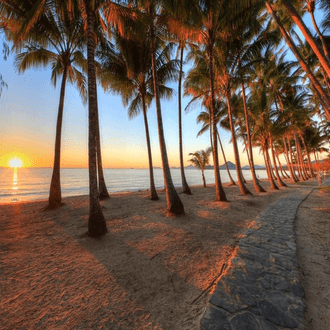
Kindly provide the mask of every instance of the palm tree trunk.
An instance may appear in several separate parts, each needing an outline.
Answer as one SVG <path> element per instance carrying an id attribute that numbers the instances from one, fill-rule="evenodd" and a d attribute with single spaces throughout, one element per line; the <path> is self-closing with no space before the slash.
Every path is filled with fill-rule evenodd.
<path id="1" fill-rule="evenodd" d="M 271 172 L 271 168 L 269 162 L 269 156 L 267 147 L 264 147 L 263 149 L 263 153 L 265 164 L 266 169 L 268 177 L 271 187 L 272 190 L 277 190 L 279 189 L 276 185 Z"/>
<path id="2" fill-rule="evenodd" d="M 299 173 L 298 168 L 297 159 L 294 158 L 294 155 L 291 144 L 291 142 L 289 139 L 289 153 L 290 157 L 293 170 L 293 171 L 295 174 L 297 182 L 301 180 L 301 178 L 299 178 Z"/>
<path id="3" fill-rule="evenodd" d="M 294 170 L 292 162 L 290 160 L 289 152 L 287 146 L 286 139 L 283 135 L 283 141 L 285 153 L 287 162 L 287 166 L 289 170 L 291 176 L 291 180 L 293 183 L 297 182 L 295 172 L 294 174 Z"/>
<path id="4" fill-rule="evenodd" d="M 104 200 L 110 198 L 106 185 L 104 177 L 102 162 L 101 142 L 100 135 L 99 117 L 98 110 L 98 104 L 96 104 L 96 110 L 97 114 L 96 115 L 97 125 L 96 129 L 97 133 L 97 156 L 98 180 L 99 192 L 98 190 L 100 200 Z M 97 98 L 97 88 L 96 90 L 96 100 Z"/>
<path id="5" fill-rule="evenodd" d="M 317 171 L 319 171 L 319 161 L 316 155 L 316 153 L 314 149 L 314 156 L 316 167 L 317 167 Z"/>
<path id="6" fill-rule="evenodd" d="M 89 135 L 88 139 L 89 143 L 88 149 L 89 159 L 89 198 L 90 206 L 88 224 L 88 234 L 93 237 L 99 236 L 104 234 L 107 232 L 107 228 L 106 224 L 99 201 L 98 195 L 96 158 L 97 140 L 97 112 L 96 83 L 95 64 L 94 60 L 95 52 L 95 35 L 94 31 L 95 15 L 91 8 L 88 0 L 84 0 L 86 8 L 87 20 L 87 50 L 88 80 L 89 118 Z"/>
<path id="7" fill-rule="evenodd" d="M 283 172 L 285 173 L 287 179 L 288 177 L 288 179 L 291 178 L 291 175 L 289 175 L 281 164 L 279 160 L 279 156 L 277 154 L 277 159 L 280 164 L 281 167 Z M 287 168 L 289 169 L 289 167 L 288 163 L 289 163 L 287 154 L 284 153 L 284 157 L 287 164 Z"/>
<path id="8" fill-rule="evenodd" d="M 150 27 L 151 41 L 151 56 L 152 66 L 153 80 L 154 94 L 156 105 L 157 120 L 159 141 L 161 154 L 166 197 L 167 207 L 168 212 L 175 214 L 184 214 L 184 207 L 179 196 L 176 191 L 173 184 L 169 166 L 164 135 L 162 118 L 161 107 L 158 88 L 158 80 L 156 66 L 156 54 L 155 35 L 154 28 L 152 23 Z M 153 13 L 150 9 L 152 5 L 149 5 L 149 12 Z"/>
<path id="9" fill-rule="evenodd" d="M 145 101 L 145 95 L 143 94 L 141 95 L 142 99 L 143 113 L 145 129 L 147 145 L 148 155 L 149 167 L 150 187 L 150 200 L 159 200 L 158 195 L 155 187 L 153 171 L 152 155 L 151 148 L 149 131 L 148 124 L 146 108 Z"/>
<path id="10" fill-rule="evenodd" d="M 309 175 L 308 174 L 306 165 L 304 161 L 304 158 L 302 150 L 300 141 L 299 140 L 297 133 L 296 135 L 296 139 L 298 147 L 299 155 L 301 164 L 302 172 L 303 175 L 305 180 L 307 180 L 309 179 Z"/>
<path id="11" fill-rule="evenodd" d="M 204 174 L 204 170 L 202 170 L 202 177 L 203 183 L 203 187 L 206 187 L 206 182 Z"/>
<path id="12" fill-rule="evenodd" d="M 268 11 L 272 16 L 276 22 L 288 46 L 295 56 L 299 63 L 301 67 L 306 73 L 322 104 L 327 117 L 330 121 L 330 99 L 327 95 L 311 70 L 307 65 L 292 40 L 287 33 L 276 14 L 273 10 L 271 5 L 266 1 L 266 6 Z"/>
<path id="13" fill-rule="evenodd" d="M 306 145 L 305 140 L 302 134 L 300 134 L 300 137 L 303 144 L 304 148 L 306 152 L 308 162 L 308 166 L 310 173 L 310 177 L 315 177 L 315 173 L 313 171 L 311 162 L 310 153 L 309 153 Z"/>
<path id="14" fill-rule="evenodd" d="M 299 179 L 305 181 L 305 179 L 303 175 L 301 166 L 300 157 L 299 153 L 298 146 L 296 138 L 296 134 L 294 134 L 294 139 L 293 139 L 296 152 L 296 160 L 298 175 Z"/>
<path id="15" fill-rule="evenodd" d="M 60 173 L 60 169 L 61 147 L 61 138 L 62 128 L 63 114 L 65 93 L 65 89 L 67 77 L 67 66 L 65 65 L 64 67 L 61 85 L 59 106 L 57 119 L 56 130 L 55 144 L 54 161 L 52 177 L 51 181 L 49 198 L 48 205 L 45 209 L 54 209 L 64 204 L 61 201 L 61 194 Z"/>
<path id="16" fill-rule="evenodd" d="M 292 4 L 290 0 L 282 0 L 283 5 L 285 6 L 294 22 L 298 26 L 300 30 L 311 47 L 313 51 L 319 60 L 321 65 L 324 69 L 326 72 L 328 77 L 330 78 L 330 67 L 329 63 L 327 59 L 322 51 L 316 43 L 311 33 L 305 24 Z"/>
<path id="17" fill-rule="evenodd" d="M 227 200 L 221 181 L 219 169 L 218 153 L 217 142 L 217 131 L 215 113 L 215 107 L 214 84 L 214 71 L 213 44 L 209 46 L 209 58 L 210 64 L 209 68 L 210 80 L 211 102 L 211 120 L 213 147 L 212 149 L 213 153 L 214 170 L 215 180 L 216 200 L 221 201 L 227 201 Z"/>
<path id="18" fill-rule="evenodd" d="M 227 163 L 226 158 L 223 147 L 220 137 L 219 132 L 217 132 L 218 139 L 221 150 L 223 157 L 225 165 L 229 179 L 230 179 L 231 185 L 236 185 L 235 182 L 232 177 L 230 173 L 229 168 Z"/>
<path id="19" fill-rule="evenodd" d="M 180 165 L 182 184 L 183 193 L 188 194 L 192 194 L 188 184 L 186 180 L 184 169 L 183 154 L 182 133 L 182 117 L 181 96 L 182 74 L 183 58 L 183 54 L 184 48 L 185 47 L 181 46 L 180 53 L 180 70 L 179 74 L 178 91 L 178 102 L 179 122 L 179 145 L 180 161 Z"/>
<path id="20" fill-rule="evenodd" d="M 286 172 L 283 167 L 280 161 L 279 157 L 277 153 L 275 153 L 276 158 L 279 165 L 282 176 L 285 179 L 289 179 L 290 177 Z"/>
<path id="21" fill-rule="evenodd" d="M 241 194 L 245 195 L 246 194 L 250 194 L 252 193 L 248 190 L 243 181 L 243 177 L 241 172 L 241 168 L 239 155 L 236 138 L 235 129 L 232 117 L 232 111 L 230 97 L 229 93 L 226 93 L 227 104 L 228 114 L 229 120 L 233 146 L 234 152 L 235 162 L 237 175 L 238 185 L 240 189 Z"/>
<path id="22" fill-rule="evenodd" d="M 213 137 L 212 139 L 213 132 L 212 127 L 211 112 L 211 108 L 207 109 L 209 110 L 209 124 L 210 130 L 209 128 L 210 134 L 210 145 L 213 152 Z M 212 154 L 213 156 L 213 153 Z"/>
<path id="23" fill-rule="evenodd" d="M 296 182 L 300 181 L 299 177 L 298 176 L 299 172 L 298 171 L 297 164 L 297 159 L 294 164 L 294 161 L 293 152 L 290 139 L 288 139 L 289 153 L 289 158 L 290 156 L 293 172 L 295 176 Z"/>
<path id="24" fill-rule="evenodd" d="M 246 102 L 245 89 L 244 83 L 242 82 L 241 84 L 243 101 L 244 113 L 244 118 L 246 127 L 247 139 L 247 145 L 248 149 L 247 149 L 249 164 L 253 182 L 255 192 L 265 192 L 264 188 L 260 185 L 257 179 L 255 171 L 254 164 L 253 154 L 251 138 L 249 124 L 248 118 L 248 114 Z"/>
<path id="25" fill-rule="evenodd" d="M 314 10 L 313 9 L 310 13 L 312 21 L 314 28 L 318 35 L 321 41 L 324 54 L 327 58 L 329 60 L 330 60 L 330 56 L 326 42 L 320 30 L 319 29 L 315 19 L 314 12 Z"/>
<path id="26" fill-rule="evenodd" d="M 278 185 L 283 187 L 287 187 L 287 186 L 282 180 L 280 177 L 277 166 L 275 156 L 274 148 L 272 138 L 270 134 L 270 146 L 272 158 L 274 166 L 274 170 L 276 175 Z"/>

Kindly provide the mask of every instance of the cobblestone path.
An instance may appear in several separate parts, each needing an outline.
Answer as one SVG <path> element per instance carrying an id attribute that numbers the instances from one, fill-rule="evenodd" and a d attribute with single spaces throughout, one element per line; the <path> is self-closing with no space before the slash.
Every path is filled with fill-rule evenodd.
<path id="1" fill-rule="evenodd" d="M 303 299 L 304 291 L 300 282 L 300 274 L 296 254 L 296 246 L 294 230 L 294 222 L 298 206 L 307 196 L 311 191 L 313 187 L 299 187 L 282 199 L 269 206 L 266 210 L 257 220 L 256 226 L 248 230 L 245 237 L 241 239 L 236 256 L 231 260 L 231 266 L 226 274 L 219 281 L 209 301 L 200 323 L 201 329 L 206 330 L 262 330 L 303 329 L 305 306 Z"/>

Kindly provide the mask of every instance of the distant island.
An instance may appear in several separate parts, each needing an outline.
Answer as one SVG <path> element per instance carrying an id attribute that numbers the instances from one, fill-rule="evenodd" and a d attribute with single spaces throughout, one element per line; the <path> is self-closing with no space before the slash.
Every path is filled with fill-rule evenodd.
<path id="1" fill-rule="evenodd" d="M 236 170 L 236 168 L 235 164 L 230 161 L 227 161 L 227 163 L 229 170 Z M 265 169 L 265 166 L 261 165 L 255 165 L 254 167 L 256 170 L 261 169 Z M 221 170 L 226 170 L 226 168 L 225 163 L 219 166 L 220 171 Z M 242 170 L 250 170 L 250 166 L 248 165 L 246 165 L 242 167 Z M 192 165 L 188 165 L 190 166 L 185 167 L 185 169 L 194 169 L 196 168 Z M 209 165 L 204 169 L 207 169 L 211 170 L 214 168 L 213 165 Z M 179 168 L 177 167 L 171 167 L 174 168 Z"/>

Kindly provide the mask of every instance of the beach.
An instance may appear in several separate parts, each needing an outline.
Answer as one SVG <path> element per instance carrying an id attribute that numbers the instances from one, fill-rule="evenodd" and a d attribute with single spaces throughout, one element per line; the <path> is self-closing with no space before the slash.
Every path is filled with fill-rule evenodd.
<path id="1" fill-rule="evenodd" d="M 206 188 L 199 186 L 192 187 L 193 196 L 179 194 L 185 207 L 185 215 L 177 217 L 167 215 L 164 191 L 159 191 L 160 201 L 149 201 L 147 191 L 112 194 L 110 199 L 101 202 L 109 233 L 98 239 L 87 237 L 88 205 L 88 196 L 65 197 L 64 206 L 55 211 L 43 211 L 47 201 L 12 203 L 0 205 L 0 275 L 0 321 L 3 329 L 153 329 L 199 329 L 199 321 L 224 263 L 230 266 L 230 261 L 235 255 L 237 245 L 248 228 L 254 228 L 259 215 L 270 205 L 297 187 L 292 185 L 277 191 L 271 191 L 268 182 L 262 180 L 261 185 L 268 191 L 264 193 L 242 196 L 237 186 L 225 186 L 228 202 L 215 202 L 214 186 L 210 185 Z M 317 205 L 308 198 L 299 207 L 298 218 L 305 218 L 303 224 L 310 223 L 317 210 L 324 223 L 321 232 L 329 228 L 329 209 L 325 207 L 329 200 L 329 193 L 314 189 L 311 198 L 317 198 Z M 304 288 L 313 278 L 313 268 L 303 280 Z M 322 242 L 325 254 L 329 257 L 329 241 L 325 238 Z M 322 286 L 330 288 L 329 275 L 324 275 Z M 318 298 L 307 294 L 307 307 L 310 299 L 312 306 Z M 314 178 L 305 184 L 318 186 Z M 323 317 L 325 324 L 329 321 L 328 310 Z M 308 319 L 313 319 L 313 311 L 308 308 Z M 253 186 L 250 182 L 246 185 L 253 192 Z M 324 299 L 330 299 L 328 291 Z M 320 306 L 326 307 L 321 301 Z"/>

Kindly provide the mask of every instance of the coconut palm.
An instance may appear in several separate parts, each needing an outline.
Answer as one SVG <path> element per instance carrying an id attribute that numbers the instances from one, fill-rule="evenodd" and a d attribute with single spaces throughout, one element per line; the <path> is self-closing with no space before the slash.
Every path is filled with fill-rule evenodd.
<path id="1" fill-rule="evenodd" d="M 88 93 L 88 102 L 89 126 L 88 133 L 89 181 L 89 199 L 90 205 L 88 225 L 88 234 L 91 236 L 99 236 L 105 234 L 107 231 L 105 220 L 100 206 L 97 181 L 96 150 L 97 152 L 97 122 L 98 124 L 96 85 L 95 66 L 95 59 L 96 33 L 95 29 L 107 28 L 107 23 L 112 22 L 120 31 L 124 31 L 124 27 L 122 23 L 129 10 L 108 0 L 100 0 L 96 1 L 90 0 L 57 2 L 50 0 L 46 0 L 34 3 L 26 14 L 23 22 L 17 30 L 16 36 L 16 40 L 24 39 L 30 32 L 44 14 L 50 12 L 55 11 L 63 15 L 66 11 L 71 19 L 77 17 L 76 10 L 78 9 L 85 23 L 85 32 L 87 48 Z M 4 12 L 9 18 L 14 13 L 16 8 L 20 9 L 22 2 L 18 0 L 8 1 L 5 0 L 1 2 L 0 14 L 2 17 Z"/>
<path id="2" fill-rule="evenodd" d="M 167 5 L 166 1 L 150 1 L 146 3 L 139 1 L 131 1 L 131 8 L 134 8 L 139 14 L 143 16 L 143 20 L 142 21 L 146 23 L 144 30 L 148 33 L 150 40 L 150 48 L 151 64 L 153 80 L 153 91 L 156 108 L 158 133 L 161 155 L 166 197 L 168 213 L 179 214 L 184 214 L 184 207 L 178 194 L 175 189 L 172 179 L 168 159 L 165 140 L 160 99 L 161 95 L 159 89 L 160 82 L 157 71 L 157 61 L 156 57 L 157 47 L 157 43 L 160 38 L 166 29 L 167 18 L 166 5 Z M 141 34 L 141 30 L 137 29 L 134 38 L 138 39 Z"/>
<path id="3" fill-rule="evenodd" d="M 198 131 L 197 137 L 201 135 L 207 131 L 210 130 L 211 125 L 210 124 L 210 109 L 208 112 L 204 111 L 201 112 L 197 117 L 197 123 L 202 123 L 203 125 L 199 132 Z M 235 182 L 232 177 L 228 166 L 225 153 L 223 147 L 219 132 L 217 132 L 218 140 L 222 154 L 227 173 L 230 181 L 231 185 L 236 185 Z M 221 116 L 217 115 L 217 120 L 218 124 L 220 121 L 220 125 L 221 127 L 220 117 Z M 217 101 L 217 105 L 218 113 L 219 114 L 224 111 L 219 111 L 219 106 Z M 220 103 L 223 104 L 223 102 Z M 211 141 L 212 143 L 212 138 Z"/>
<path id="4" fill-rule="evenodd" d="M 319 60 L 320 63 L 329 78 L 330 78 L 330 65 L 328 60 L 324 52 L 320 48 L 313 37 L 311 33 L 290 0 L 281 0 L 281 2 L 288 12 L 294 22 L 300 30 L 304 36 L 306 40 L 310 45 L 313 51 Z"/>
<path id="5" fill-rule="evenodd" d="M 182 91 L 182 82 L 183 70 L 182 72 L 183 64 L 183 56 L 185 45 L 183 38 L 179 41 L 179 47 L 178 47 L 180 55 L 180 67 L 178 83 L 178 112 L 179 134 L 179 148 L 180 166 L 182 185 L 183 193 L 187 194 L 191 194 L 191 191 L 186 179 L 184 171 L 183 152 L 182 131 L 182 99 L 181 95 Z"/>
<path id="6" fill-rule="evenodd" d="M 330 99 L 328 95 L 324 90 L 319 81 L 314 74 L 301 55 L 293 41 L 291 37 L 288 33 L 284 27 L 277 14 L 274 10 L 272 5 L 269 2 L 265 1 L 266 7 L 269 12 L 276 23 L 286 43 L 298 61 L 301 67 L 306 73 L 312 85 L 314 90 L 323 106 L 323 108 L 326 114 L 328 119 L 330 120 L 330 113 L 328 109 L 330 108 Z"/>
<path id="7" fill-rule="evenodd" d="M 121 38 L 117 34 L 116 39 L 116 47 L 108 47 L 99 52 L 99 56 L 102 62 L 102 66 L 99 75 L 105 90 L 109 89 L 122 95 L 124 105 L 128 107 L 128 113 L 130 120 L 142 112 L 143 114 L 145 127 L 149 164 L 150 188 L 150 200 L 157 200 L 158 198 L 154 182 L 151 148 L 147 116 L 147 109 L 149 108 L 154 97 L 153 88 L 153 80 L 151 67 L 150 46 L 150 39 L 146 36 L 145 42 L 128 40 Z M 169 98 L 173 95 L 173 90 L 165 86 L 166 82 L 174 80 L 177 76 L 178 61 L 172 60 L 170 57 L 173 44 L 169 44 L 157 52 L 157 71 L 160 83 L 159 88 L 161 98 Z"/>
<path id="8" fill-rule="evenodd" d="M 193 153 L 189 153 L 190 156 L 194 156 L 192 158 L 188 160 L 188 161 L 192 163 L 192 165 L 201 170 L 202 174 L 203 186 L 206 187 L 206 179 L 205 181 L 204 171 L 206 167 L 209 163 L 210 159 L 210 155 L 212 151 L 212 150 L 210 147 L 205 150 L 203 150 L 197 151 Z"/>
<path id="9" fill-rule="evenodd" d="M 306 3 L 306 9 L 310 14 L 313 26 L 316 32 L 320 39 L 322 46 L 323 51 L 326 57 L 330 60 L 330 54 L 329 52 L 327 43 L 325 39 L 316 22 L 314 13 L 316 8 L 316 1 L 314 0 L 307 0 Z M 328 1 L 321 1 L 322 8 L 323 10 L 330 7 Z"/>
<path id="10" fill-rule="evenodd" d="M 56 128 L 54 160 L 48 204 L 47 209 L 53 209 L 62 205 L 60 177 L 61 139 L 64 104 L 65 90 L 67 81 L 74 83 L 77 87 L 85 103 L 86 100 L 86 80 L 84 74 L 78 69 L 77 65 L 81 66 L 84 58 L 83 53 L 84 38 L 83 33 L 83 21 L 77 17 L 74 24 L 68 15 L 59 15 L 54 11 L 49 11 L 40 16 L 38 23 L 29 32 L 23 40 L 14 42 L 17 55 L 15 59 L 15 64 L 19 72 L 23 72 L 32 67 L 45 67 L 51 64 L 52 70 L 51 79 L 52 85 L 56 86 L 58 78 L 62 76 Z M 6 33 L 9 40 L 16 40 L 17 29 L 22 25 L 25 15 L 31 8 L 31 4 L 25 3 L 25 7 L 21 6 L 20 10 L 15 12 L 15 23 L 7 25 Z"/>

